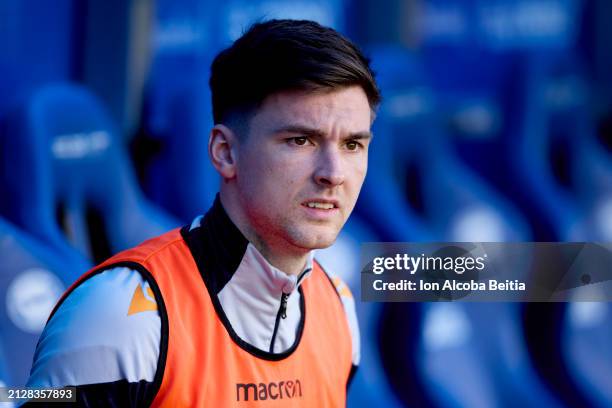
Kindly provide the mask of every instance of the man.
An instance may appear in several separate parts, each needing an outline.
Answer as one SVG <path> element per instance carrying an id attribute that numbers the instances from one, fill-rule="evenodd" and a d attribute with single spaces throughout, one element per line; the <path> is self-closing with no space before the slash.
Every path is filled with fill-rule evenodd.
<path id="1" fill-rule="evenodd" d="M 220 192 L 210 211 L 187 226 L 168 233 L 115 256 L 83 276 L 58 303 L 40 339 L 28 386 L 47 387 L 76 386 L 78 399 L 81 405 L 128 406 L 232 406 L 255 401 L 283 406 L 344 406 L 347 384 L 359 361 L 359 340 L 353 300 L 343 283 L 331 279 L 312 258 L 312 250 L 331 246 L 354 206 L 366 173 L 370 128 L 380 96 L 368 63 L 356 47 L 333 30 L 308 21 L 274 20 L 257 24 L 214 60 L 210 80 L 215 125 L 209 136 L 209 157 L 222 178 Z"/>

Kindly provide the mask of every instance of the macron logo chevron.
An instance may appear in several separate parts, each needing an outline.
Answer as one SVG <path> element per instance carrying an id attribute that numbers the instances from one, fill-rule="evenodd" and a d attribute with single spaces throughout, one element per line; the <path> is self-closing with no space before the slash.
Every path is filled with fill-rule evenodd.
<path id="1" fill-rule="evenodd" d="M 157 311 L 157 305 L 154 299 L 154 295 L 151 288 L 148 285 L 146 288 L 146 296 L 141 285 L 137 285 L 134 292 L 128 311 L 127 315 L 129 316 L 138 313 L 148 311 Z"/>

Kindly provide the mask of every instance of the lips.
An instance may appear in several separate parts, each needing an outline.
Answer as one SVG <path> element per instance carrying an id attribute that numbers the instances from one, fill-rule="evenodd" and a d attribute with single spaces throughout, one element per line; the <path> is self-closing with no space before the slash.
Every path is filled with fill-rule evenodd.
<path id="1" fill-rule="evenodd" d="M 302 206 L 313 209 L 326 210 L 331 210 L 339 208 L 337 200 L 319 199 L 310 199 L 302 202 Z"/>

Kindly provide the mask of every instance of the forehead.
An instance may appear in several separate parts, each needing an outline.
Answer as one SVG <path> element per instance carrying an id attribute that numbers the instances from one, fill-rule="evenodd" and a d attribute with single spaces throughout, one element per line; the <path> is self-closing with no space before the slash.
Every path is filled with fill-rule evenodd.
<path id="1" fill-rule="evenodd" d="M 364 132 L 370 129 L 371 118 L 372 114 L 366 94 L 360 86 L 353 86 L 335 90 L 322 92 L 294 91 L 285 91 L 272 94 L 266 98 L 251 121 L 253 127 L 262 127 L 266 129 L 275 128 L 291 125 L 305 126 L 319 129 L 323 131 L 332 132 L 336 130 L 350 132 Z"/>

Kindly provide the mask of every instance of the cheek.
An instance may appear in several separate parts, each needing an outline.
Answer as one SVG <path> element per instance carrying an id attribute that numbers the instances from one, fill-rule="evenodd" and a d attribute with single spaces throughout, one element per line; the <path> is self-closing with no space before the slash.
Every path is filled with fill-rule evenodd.
<path id="1" fill-rule="evenodd" d="M 256 200 L 258 201 L 288 196 L 300 182 L 304 176 L 305 172 L 304 165 L 294 157 L 280 154 L 260 154 L 242 158 L 239 177 L 242 190 L 246 192 L 251 196 L 256 195 Z"/>
<path id="2" fill-rule="evenodd" d="M 265 170 L 266 174 L 266 180 L 265 185 L 269 192 L 275 196 L 284 198 L 293 196 L 296 191 L 305 184 L 304 181 L 307 173 L 305 167 L 298 160 L 280 160 L 279 159 L 269 163 Z"/>

